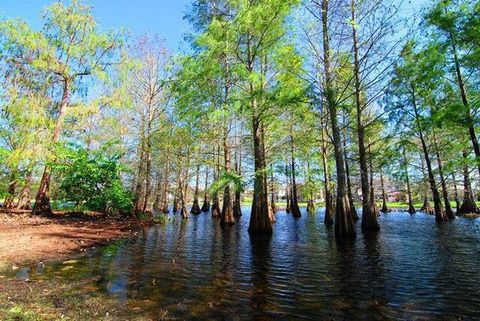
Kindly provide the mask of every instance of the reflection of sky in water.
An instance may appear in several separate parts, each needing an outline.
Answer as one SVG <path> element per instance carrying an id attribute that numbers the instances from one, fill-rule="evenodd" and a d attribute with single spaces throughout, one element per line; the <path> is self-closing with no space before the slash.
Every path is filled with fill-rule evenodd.
<path id="1" fill-rule="evenodd" d="M 85 277 L 100 277 L 99 288 L 123 304 L 133 300 L 153 317 L 165 310 L 178 319 L 230 319 L 234 316 L 240 319 L 338 319 L 371 320 L 375 318 L 386 319 L 453 319 L 480 315 L 480 220 L 458 219 L 450 224 L 436 225 L 434 217 L 419 213 L 413 216 L 403 213 L 391 213 L 380 217 L 382 231 L 377 238 L 364 239 L 360 230 L 354 242 L 337 243 L 332 230 L 324 227 L 322 210 L 316 215 L 304 215 L 299 221 L 283 213 L 278 213 L 272 240 L 251 239 L 248 233 L 248 209 L 244 209 L 245 214 L 235 226 L 224 232 L 208 213 L 192 217 L 186 221 L 172 215 L 169 224 L 141 230 L 137 238 L 117 242 L 107 247 L 88 252 L 87 256 L 67 270 L 64 265 L 52 264 L 46 266 L 43 276 L 60 275 L 66 278 Z M 16 272 L 22 278 L 39 276 L 41 272 L 21 269 Z"/>

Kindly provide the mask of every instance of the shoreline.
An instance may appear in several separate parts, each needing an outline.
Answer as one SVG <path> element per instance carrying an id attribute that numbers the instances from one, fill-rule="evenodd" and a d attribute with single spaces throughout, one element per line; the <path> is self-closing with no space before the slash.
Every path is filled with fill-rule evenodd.
<path id="1" fill-rule="evenodd" d="M 36 264 L 45 261 L 50 261 L 66 259 L 94 247 L 105 245 L 112 241 L 127 237 L 134 236 L 141 227 L 150 226 L 150 222 L 137 220 L 129 218 L 124 219 L 110 218 L 92 212 L 90 215 L 60 212 L 55 212 L 55 217 L 32 216 L 24 211 L 0 211 L 0 270 L 13 269 L 21 265 Z"/>

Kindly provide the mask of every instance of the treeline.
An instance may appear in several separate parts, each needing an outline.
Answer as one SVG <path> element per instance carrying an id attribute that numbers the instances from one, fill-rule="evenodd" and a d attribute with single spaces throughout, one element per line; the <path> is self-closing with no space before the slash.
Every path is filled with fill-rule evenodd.
<path id="1" fill-rule="evenodd" d="M 56 2 L 45 10 L 43 30 L 35 30 L 19 19 L 0 23 L 2 83 L 1 156 L 6 209 L 32 209 L 34 214 L 52 214 L 51 199 L 64 206 L 72 203 L 75 208 L 139 216 L 156 212 L 178 212 L 184 217 L 209 211 L 224 226 L 232 225 L 242 213 L 242 198 L 253 190 L 249 230 L 250 234 L 272 234 L 279 191 L 286 196 L 287 212 L 300 218 L 299 193 L 308 201 L 308 213 L 315 213 L 316 200 L 323 199 L 326 225 L 334 225 L 337 237 L 355 236 L 355 222 L 360 220 L 364 233 L 379 232 L 378 213 L 389 212 L 385 184 L 396 184 L 407 197 L 410 213 L 421 210 L 435 215 L 437 223 L 452 220 L 456 214 L 478 213 L 473 189 L 480 172 L 480 148 L 476 134 L 477 126 L 480 3 L 473 1 L 437 0 L 423 8 L 419 21 L 407 15 L 410 5 L 401 1 L 317 0 L 264 0 L 248 1 L 196 0 L 187 15 L 193 31 L 186 37 L 192 48 L 186 53 L 173 57 L 158 36 L 146 35 L 132 41 L 124 32 L 99 30 L 89 7 L 78 1 Z M 423 202 L 422 209 L 415 208 L 416 202 Z"/>

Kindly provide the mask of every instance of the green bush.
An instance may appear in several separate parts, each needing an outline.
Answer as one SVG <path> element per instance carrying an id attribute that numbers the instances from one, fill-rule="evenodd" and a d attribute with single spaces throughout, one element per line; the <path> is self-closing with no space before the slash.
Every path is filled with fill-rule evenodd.
<path id="1" fill-rule="evenodd" d="M 125 189 L 122 183 L 120 176 L 123 169 L 119 162 L 121 154 L 107 151 L 109 144 L 100 150 L 89 151 L 81 147 L 76 147 L 70 146 L 63 151 L 65 160 L 55 165 L 54 168 L 55 174 L 60 178 L 60 196 L 63 202 L 73 202 L 77 208 L 84 208 L 93 211 L 97 211 L 109 214 L 123 214 L 128 213 L 132 210 L 133 198 L 130 192 Z"/>

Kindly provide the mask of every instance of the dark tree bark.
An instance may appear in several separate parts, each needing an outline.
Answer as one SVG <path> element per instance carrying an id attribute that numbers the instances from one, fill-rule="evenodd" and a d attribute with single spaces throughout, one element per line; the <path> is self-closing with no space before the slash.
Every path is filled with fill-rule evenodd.
<path id="1" fill-rule="evenodd" d="M 404 159 L 405 173 L 407 189 L 408 205 L 409 205 L 408 212 L 411 214 L 415 214 L 416 212 L 414 205 L 413 200 L 410 183 L 410 180 L 408 170 L 408 161 L 405 148 L 403 148 L 403 155 Z"/>
<path id="2" fill-rule="evenodd" d="M 36 196 L 35 201 L 32 212 L 35 215 L 46 215 L 48 216 L 53 214 L 50 202 L 50 190 L 51 168 L 49 165 L 45 165 L 44 170 Z M 54 145 L 58 142 L 63 128 L 63 124 L 66 112 L 70 102 L 71 95 L 71 91 L 72 79 L 64 78 L 63 83 L 63 92 L 61 101 L 59 107 L 59 113 L 57 118 L 55 127 L 53 135 L 51 141 Z"/>
<path id="3" fill-rule="evenodd" d="M 200 166 L 197 166 L 196 177 L 196 183 L 194 195 L 194 199 L 192 207 L 190 211 L 191 214 L 197 215 L 201 213 L 201 210 L 199 204 L 199 176 Z"/>
<path id="4" fill-rule="evenodd" d="M 459 198 L 458 188 L 455 174 L 453 173 L 452 172 L 452 177 L 454 188 L 454 199 L 456 206 L 457 213 L 461 205 Z"/>
<path id="5" fill-rule="evenodd" d="M 242 190 L 238 189 L 235 192 L 235 196 L 233 208 L 234 214 L 235 217 L 239 217 L 242 216 L 241 203 L 241 191 Z M 240 155 L 236 155 L 235 169 L 236 173 L 240 176 L 242 175 L 242 171 L 241 166 L 242 166 L 241 162 L 241 151 L 238 152 Z"/>
<path id="6" fill-rule="evenodd" d="M 329 16 L 328 0 L 322 0 L 321 15 L 322 19 L 323 39 L 323 59 L 325 70 L 325 100 L 329 110 L 332 132 L 337 174 L 337 190 L 335 212 L 335 237 L 342 238 L 356 235 L 351 212 L 350 203 L 348 199 L 346 184 L 345 161 L 342 147 L 341 136 L 338 120 L 338 109 L 333 82 L 333 77 L 330 64 L 330 46 L 328 18 Z"/>
<path id="7" fill-rule="evenodd" d="M 414 86 L 412 84 L 411 88 L 412 92 L 412 103 L 414 110 L 418 132 L 419 134 L 423 152 L 428 175 L 428 179 L 434 203 L 434 209 L 436 220 L 439 223 L 448 221 L 448 218 L 442 208 L 442 204 L 439 193 L 437 188 L 432 166 L 429 153 L 428 148 L 424 134 L 421 126 L 419 121 L 420 117 L 417 106 Z"/>
<path id="8" fill-rule="evenodd" d="M 458 215 L 463 215 L 468 214 L 479 213 L 480 211 L 475 202 L 473 195 L 469 174 L 469 170 L 467 161 L 468 155 L 467 151 L 463 151 L 463 157 L 465 161 L 463 170 L 464 182 L 464 195 L 462 204 L 457 212 Z"/>
<path id="9" fill-rule="evenodd" d="M 207 213 L 210 211 L 210 202 L 208 196 L 208 180 L 209 172 L 208 167 L 205 172 L 205 176 L 204 195 L 204 199 L 203 204 L 201 210 L 202 212 Z"/>
<path id="10" fill-rule="evenodd" d="M 291 208 L 292 216 L 295 218 L 300 218 L 301 216 L 301 212 L 298 203 L 298 196 L 296 180 L 296 166 L 295 161 L 294 146 L 294 142 L 293 137 L 294 136 L 290 135 L 291 158 L 291 162 L 292 182 L 292 197 L 290 206 Z"/>
<path id="11" fill-rule="evenodd" d="M 277 213 L 277 210 L 275 202 L 275 190 L 274 183 L 275 185 L 274 172 L 273 164 L 271 164 L 270 168 L 271 176 L 270 183 L 271 197 L 270 204 L 271 210 L 274 214 Z"/>
<path id="12" fill-rule="evenodd" d="M 324 224 L 327 226 L 334 226 L 333 214 L 334 216 L 333 201 L 331 191 L 330 175 L 328 163 L 328 152 L 326 138 L 325 128 L 325 124 L 322 124 L 322 144 L 321 148 L 322 154 L 322 163 L 324 178 L 324 189 L 325 207 L 325 211 Z"/>
<path id="13" fill-rule="evenodd" d="M 291 214 L 291 204 L 290 199 L 291 201 L 290 182 L 290 175 L 288 167 L 290 167 L 289 166 L 286 162 L 285 167 L 286 186 L 286 212 L 287 214 Z"/>
<path id="14" fill-rule="evenodd" d="M 455 219 L 455 214 L 452 209 L 451 206 L 449 198 L 447 186 L 443 169 L 443 165 L 439 150 L 438 142 L 436 136 L 435 132 L 433 132 L 433 138 L 436 155 L 439 175 L 440 176 L 440 180 L 442 191 L 443 198 L 445 205 L 445 215 L 449 218 L 447 219 L 451 220 Z"/>
<path id="15" fill-rule="evenodd" d="M 351 7 L 352 31 L 353 47 L 355 90 L 355 98 L 358 142 L 359 152 L 360 177 L 361 181 L 362 197 L 362 230 L 367 233 L 374 232 L 378 232 L 380 229 L 377 219 L 377 214 L 372 204 L 374 204 L 374 200 L 370 199 L 371 194 L 368 177 L 369 177 L 366 154 L 367 154 L 365 142 L 365 129 L 362 118 L 363 112 L 362 99 L 361 97 L 362 87 L 360 75 L 360 63 L 357 34 L 356 17 L 356 8 L 355 1 L 351 0 Z"/>
<path id="16" fill-rule="evenodd" d="M 382 207 L 381 211 L 384 213 L 388 213 L 389 211 L 387 204 L 387 198 L 384 183 L 384 179 L 383 172 L 380 172 L 381 183 L 382 193 Z"/>
<path id="17" fill-rule="evenodd" d="M 348 159 L 347 148 L 347 138 L 345 134 L 344 135 L 344 141 L 343 139 L 345 158 L 345 166 L 347 181 L 347 189 L 348 197 L 351 207 L 351 214 L 354 221 L 358 221 L 360 219 L 358 215 L 356 210 L 352 191 L 352 187 L 350 175 L 350 168 Z"/>
<path id="18" fill-rule="evenodd" d="M 465 107 L 465 118 L 468 129 L 468 131 L 472 145 L 477 161 L 477 168 L 480 175 L 480 147 L 477 136 L 475 130 L 475 121 L 472 115 L 472 113 L 468 99 L 467 92 L 463 75 L 461 70 L 457 47 L 456 40 L 452 32 L 448 35 L 450 36 L 452 50 L 455 66 L 455 71 L 457 83 L 460 91 L 462 103 Z"/>
<path id="19" fill-rule="evenodd" d="M 371 148 L 369 146 L 369 158 L 368 156 L 369 161 L 370 177 L 370 182 L 369 186 L 370 188 L 370 196 L 369 194 L 370 205 L 376 217 L 380 216 L 380 212 L 377 206 L 376 202 L 375 187 L 374 180 L 373 159 L 373 155 L 371 151 Z M 378 220 L 377 223 L 378 225 Z"/>
<path id="20" fill-rule="evenodd" d="M 257 112 L 257 103 L 256 99 L 252 99 L 252 109 L 254 112 L 252 116 L 253 132 L 255 173 L 254 184 L 254 191 L 249 230 L 249 234 L 258 234 L 269 235 L 273 233 L 272 221 L 268 201 L 268 188 L 266 178 L 266 165 L 264 143 L 263 126 L 262 122 L 256 114 Z M 254 92 L 253 87 L 252 87 L 250 92 Z"/>
<path id="21" fill-rule="evenodd" d="M 425 162 L 423 156 L 424 155 L 420 155 L 421 161 L 421 166 L 423 178 L 424 186 L 423 185 L 424 195 L 423 204 L 420 210 L 422 212 L 424 212 L 431 215 L 434 215 L 434 210 L 431 206 L 429 201 L 428 192 L 430 188 L 429 185 L 427 174 L 426 175 Z"/>

